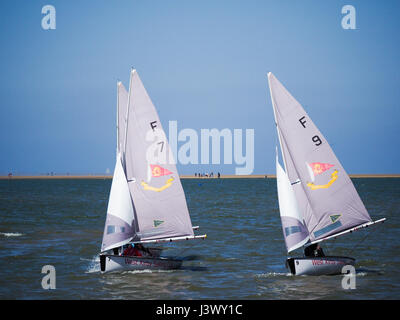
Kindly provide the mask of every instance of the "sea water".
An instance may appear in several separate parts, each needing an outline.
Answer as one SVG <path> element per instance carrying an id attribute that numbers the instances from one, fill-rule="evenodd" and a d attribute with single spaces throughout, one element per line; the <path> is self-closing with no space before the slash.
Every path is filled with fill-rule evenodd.
<path id="1" fill-rule="evenodd" d="M 163 244 L 164 254 L 185 259 L 182 269 L 170 271 L 128 271 L 117 273 L 101 274 L 98 257 L 104 225 L 111 180 L 81 179 L 66 179 L 0 180 L 0 299 L 400 299 L 400 241 L 399 237 L 400 217 L 400 178 L 361 178 L 352 180 L 373 220 L 386 217 L 387 222 L 323 243 L 324 254 L 356 257 L 356 276 L 355 289 L 343 289 L 342 284 L 343 276 L 291 276 L 285 267 L 286 252 L 280 221 L 275 179 L 188 179 L 182 180 L 193 225 L 200 225 L 198 233 L 207 234 L 207 239 Z M 55 290 L 45 290 L 42 286 L 42 268 L 47 265 L 55 266 Z M 293 254 L 303 255 L 301 251 Z"/>

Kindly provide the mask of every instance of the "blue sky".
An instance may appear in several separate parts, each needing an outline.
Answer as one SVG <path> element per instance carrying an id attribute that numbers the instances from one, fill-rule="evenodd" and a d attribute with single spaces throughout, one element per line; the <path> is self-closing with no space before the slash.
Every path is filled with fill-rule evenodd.
<path id="1" fill-rule="evenodd" d="M 191 128 L 199 131 L 203 128 L 255 129 L 255 174 L 274 173 L 276 134 L 266 74 L 271 70 L 304 107 L 331 145 L 342 164 L 349 173 L 399 173 L 400 55 L 398 35 L 400 30 L 400 1 L 130 1 L 84 1 L 77 3 L 70 1 L 5 1 L 0 3 L 0 61 L 1 65 L 0 88 L 0 173 L 39 174 L 48 173 L 103 174 L 114 167 L 116 134 L 115 127 L 116 82 L 118 78 L 128 87 L 130 67 L 136 68 L 159 113 L 160 118 L 168 134 L 168 120 L 178 120 L 178 129 Z M 235 166 L 178 165 L 180 174 L 211 171 L 232 174 Z M 348 3 L 356 8 L 356 30 L 343 30 L 341 8 Z M 42 30 L 42 6 L 52 4 L 56 10 L 56 30 Z"/>

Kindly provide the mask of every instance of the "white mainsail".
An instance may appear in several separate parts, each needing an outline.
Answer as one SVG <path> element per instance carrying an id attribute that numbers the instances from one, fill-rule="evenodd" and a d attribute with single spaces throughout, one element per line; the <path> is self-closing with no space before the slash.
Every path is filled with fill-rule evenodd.
<path id="1" fill-rule="evenodd" d="M 285 236 L 285 242 L 287 247 L 287 251 L 290 252 L 302 246 L 308 242 L 309 238 L 308 232 L 303 222 L 303 219 L 301 213 L 298 208 L 296 198 L 291 184 L 290 183 L 289 179 L 278 161 L 278 156 L 276 156 L 276 172 L 278 195 L 280 213 L 283 232 Z"/>
<path id="2" fill-rule="evenodd" d="M 317 242 L 355 227 L 373 223 L 352 182 L 333 152 L 327 141 L 301 106 L 275 77 L 272 73 L 268 73 L 268 78 L 276 125 L 287 176 L 295 197 L 295 201 L 303 219 L 311 242 Z M 277 166 L 277 175 L 280 170 Z"/>
<path id="3" fill-rule="evenodd" d="M 118 153 L 109 197 L 109 201 L 107 210 L 107 214 L 102 244 L 101 251 L 106 251 L 113 248 L 121 246 L 129 242 L 134 235 L 134 211 L 128 185 L 122 165 L 121 160 L 120 153 Z"/>
<path id="4" fill-rule="evenodd" d="M 117 86 L 117 150 L 116 161 L 110 193 L 104 232 L 101 248 L 101 251 L 106 251 L 115 247 L 122 246 L 130 241 L 134 234 L 134 212 L 127 182 L 121 158 L 122 148 L 124 145 L 124 138 L 126 123 L 127 102 L 128 94 L 122 83 L 118 81 Z"/>

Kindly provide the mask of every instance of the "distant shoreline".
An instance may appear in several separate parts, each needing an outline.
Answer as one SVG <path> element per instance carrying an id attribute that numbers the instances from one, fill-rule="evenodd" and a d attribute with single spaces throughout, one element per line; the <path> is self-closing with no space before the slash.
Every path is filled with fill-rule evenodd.
<path id="1" fill-rule="evenodd" d="M 12 180 L 35 179 L 104 179 L 112 179 L 112 175 L 55 175 L 51 176 L 43 175 L 14 175 L 10 177 L 8 176 L 0 176 L 0 180 Z M 276 178 L 275 174 L 261 174 L 257 175 L 221 175 L 220 179 L 249 179 Z M 350 174 L 350 178 L 400 178 L 400 174 Z M 196 177 L 193 175 L 181 175 L 180 178 L 183 179 L 219 179 L 216 176 L 212 177 Z"/>

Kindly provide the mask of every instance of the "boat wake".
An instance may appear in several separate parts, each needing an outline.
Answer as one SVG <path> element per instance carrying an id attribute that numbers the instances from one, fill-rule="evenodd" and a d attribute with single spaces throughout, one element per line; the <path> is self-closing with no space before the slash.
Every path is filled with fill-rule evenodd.
<path id="1" fill-rule="evenodd" d="M 171 273 L 177 270 L 154 270 L 146 269 L 144 270 L 131 270 L 123 271 L 122 274 L 135 274 L 152 273 Z"/>
<path id="2" fill-rule="evenodd" d="M 293 275 L 289 272 L 285 272 L 287 273 L 281 272 L 267 272 L 269 273 L 258 274 L 254 276 L 257 278 L 266 278 L 270 277 L 289 276 L 291 277 Z"/>
<path id="3" fill-rule="evenodd" d="M 383 275 L 384 273 L 383 271 L 370 269 L 366 268 L 361 266 L 362 267 L 356 268 L 356 275 L 359 276 L 366 276 L 372 274 Z"/>
<path id="4" fill-rule="evenodd" d="M 267 272 L 269 273 L 258 274 L 254 276 L 257 278 L 261 278 L 280 277 L 284 277 L 282 276 L 289 277 L 293 277 L 293 275 L 289 272 L 285 273 L 281 272 Z M 363 277 L 368 275 L 369 274 L 383 274 L 383 272 L 377 270 L 373 270 L 364 268 L 357 268 L 356 271 L 356 276 L 359 277 L 359 276 Z M 298 278 L 299 277 L 306 277 L 309 275 L 303 275 L 299 276 L 295 276 Z"/>
<path id="5" fill-rule="evenodd" d="M 95 255 L 92 259 L 82 258 L 80 258 L 80 260 L 87 261 L 89 261 L 89 264 L 85 272 L 86 273 L 96 273 L 100 272 L 100 259 L 98 255 Z"/>
<path id="6" fill-rule="evenodd" d="M 0 232 L 0 235 L 2 235 L 6 237 L 16 237 L 24 235 L 21 233 L 8 233 Z"/>
<path id="7" fill-rule="evenodd" d="M 177 257 L 177 259 L 184 261 L 191 261 L 200 260 L 201 258 L 201 256 L 197 255 L 190 255 L 182 257 Z"/>
<path id="8" fill-rule="evenodd" d="M 92 258 L 80 258 L 81 261 L 85 261 L 89 262 L 87 267 L 85 271 L 85 273 L 100 273 L 100 259 L 99 255 L 96 255 Z M 154 270 L 147 269 L 143 270 L 129 270 L 123 271 L 120 273 L 124 274 L 157 273 L 170 273 L 175 271 L 177 270 L 162 270 L 164 269 Z M 182 269 L 194 271 L 203 271 L 207 268 L 203 267 L 183 266 L 179 269 Z M 194 256 L 190 256 L 182 257 L 183 262 L 184 261 L 190 261 L 197 260 L 199 256 L 192 255 Z"/>

